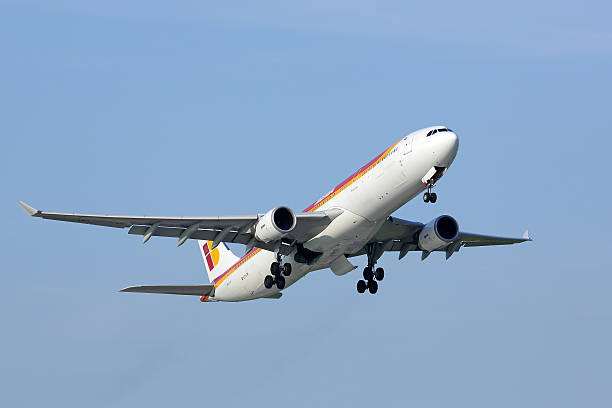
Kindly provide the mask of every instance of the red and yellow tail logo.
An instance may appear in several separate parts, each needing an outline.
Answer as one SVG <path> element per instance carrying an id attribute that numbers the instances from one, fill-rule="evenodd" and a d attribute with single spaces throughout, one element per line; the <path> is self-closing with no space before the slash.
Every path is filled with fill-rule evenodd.
<path id="1" fill-rule="evenodd" d="M 210 250 L 212 246 L 212 241 L 207 241 L 202 247 L 203 251 L 207 264 L 209 270 L 212 271 L 219 262 L 220 256 L 219 249 L 217 248 Z"/>

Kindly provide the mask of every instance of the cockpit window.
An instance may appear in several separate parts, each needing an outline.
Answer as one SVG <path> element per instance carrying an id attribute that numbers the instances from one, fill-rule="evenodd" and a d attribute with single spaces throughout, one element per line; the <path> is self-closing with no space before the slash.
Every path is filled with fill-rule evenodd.
<path id="1" fill-rule="evenodd" d="M 440 128 L 438 129 L 434 129 L 429 131 L 426 135 L 426 137 L 430 136 L 437 133 L 438 132 L 452 132 L 452 130 L 448 128 Z"/>

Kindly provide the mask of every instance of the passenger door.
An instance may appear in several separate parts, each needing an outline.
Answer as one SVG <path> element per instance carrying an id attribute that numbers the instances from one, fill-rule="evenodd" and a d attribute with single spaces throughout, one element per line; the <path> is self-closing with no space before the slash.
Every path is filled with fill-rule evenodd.
<path id="1" fill-rule="evenodd" d="M 413 136 L 406 136 L 402 142 L 402 150 L 400 158 L 400 164 L 402 169 L 402 173 L 406 176 L 408 176 L 407 168 L 409 167 L 409 162 L 412 158 Z"/>
<path id="2" fill-rule="evenodd" d="M 413 137 L 411 136 L 406 136 L 403 141 L 402 143 L 404 144 L 403 155 L 406 155 L 412 152 L 412 147 Z"/>

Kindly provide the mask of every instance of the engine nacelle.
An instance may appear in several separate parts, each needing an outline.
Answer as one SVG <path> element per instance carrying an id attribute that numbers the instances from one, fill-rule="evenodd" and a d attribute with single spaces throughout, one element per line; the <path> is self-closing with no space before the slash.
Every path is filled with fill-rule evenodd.
<path id="1" fill-rule="evenodd" d="M 448 215 L 442 215 L 427 223 L 419 234 L 418 242 L 420 250 L 428 251 L 430 252 L 441 248 L 447 245 L 456 239 L 459 233 L 459 229 L 457 221 L 452 217 Z"/>
<path id="2" fill-rule="evenodd" d="M 292 210 L 287 207 L 281 206 L 272 209 L 259 219 L 255 227 L 255 238 L 260 241 L 267 243 L 280 239 L 293 230 L 296 224 L 296 217 Z"/>

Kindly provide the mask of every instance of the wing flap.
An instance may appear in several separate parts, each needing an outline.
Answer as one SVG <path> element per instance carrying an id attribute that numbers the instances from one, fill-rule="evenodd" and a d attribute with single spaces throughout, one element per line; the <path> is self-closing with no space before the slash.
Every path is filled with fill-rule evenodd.
<path id="1" fill-rule="evenodd" d="M 174 237 L 178 238 L 185 230 L 184 228 L 174 227 L 157 227 L 151 236 Z M 220 230 L 198 229 L 193 232 L 190 236 L 190 238 L 202 240 L 212 240 L 219 234 Z M 223 242 L 228 242 L 244 244 L 248 243 L 250 236 L 249 234 L 241 234 L 235 231 L 230 232 L 224 237 Z M 149 228 L 148 226 L 133 225 L 127 233 L 129 234 L 134 235 L 145 235 Z"/>
<path id="2" fill-rule="evenodd" d="M 198 285 L 165 285 L 143 286 L 136 286 L 124 288 L 119 292 L 149 293 L 162 294 L 205 296 L 213 294 L 215 286 L 212 284 L 200 284 Z"/>
<path id="3" fill-rule="evenodd" d="M 174 227 L 157 227 L 151 235 L 155 236 L 179 238 L 184 233 L 185 229 Z M 233 230 L 232 232 L 228 233 L 221 242 L 235 243 L 247 245 L 253 236 L 249 234 L 242 234 Z M 215 230 L 210 230 L 198 229 L 191 233 L 189 237 L 191 239 L 203 240 L 210 241 L 214 240 L 221 231 Z M 146 226 L 133 225 L 127 233 L 134 235 L 145 235 L 150 227 Z M 253 243 L 254 247 L 260 248 L 265 250 L 274 251 L 277 246 L 275 242 L 267 243 L 256 240 Z"/>

